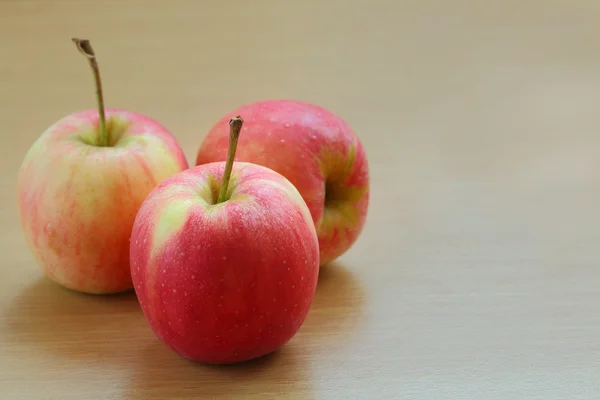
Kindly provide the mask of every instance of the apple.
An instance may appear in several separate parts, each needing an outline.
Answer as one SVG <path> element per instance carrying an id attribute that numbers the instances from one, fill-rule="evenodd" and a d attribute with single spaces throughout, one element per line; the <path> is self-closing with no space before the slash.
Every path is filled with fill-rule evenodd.
<path id="1" fill-rule="evenodd" d="M 129 265 L 129 240 L 134 220 L 141 203 L 154 187 L 168 177 L 189 167 L 177 140 L 165 128 L 150 118 L 131 111 L 104 108 L 97 62 L 89 41 L 73 39 L 82 53 L 89 59 L 97 84 L 98 110 L 85 110 L 63 117 L 51 126 L 35 141 L 26 154 L 18 172 L 17 199 L 21 225 L 29 247 L 41 268 L 50 279 L 67 288 L 84 293 L 105 294 L 132 290 L 132 283 Z"/>
<path id="2" fill-rule="evenodd" d="M 369 174 L 367 157 L 359 137 L 346 122 L 336 115 L 316 105 L 292 100 L 265 100 L 242 106 L 222 117 L 207 133 L 197 153 L 196 165 L 225 160 L 227 150 L 227 132 L 223 123 L 233 115 L 244 114 L 245 132 L 236 155 L 236 160 L 262 165 L 274 170 L 285 176 L 299 191 L 307 204 L 318 234 L 320 249 L 320 263 L 324 265 L 344 254 L 355 242 L 362 231 L 367 214 L 369 199 Z"/>
<path id="3" fill-rule="evenodd" d="M 211 163 L 191 168 L 169 178 L 152 191 L 140 208 L 134 224 L 131 240 L 130 263 L 135 290 L 145 317 L 154 333 L 165 345 L 184 358 L 207 364 L 229 364 L 250 360 L 275 351 L 291 340 L 303 323 L 314 298 L 319 269 L 318 239 L 308 208 L 298 191 L 285 177 L 266 167 L 248 163 L 237 162 L 233 165 L 235 150 L 243 119 L 237 117 L 230 120 L 230 143 L 227 161 Z"/>

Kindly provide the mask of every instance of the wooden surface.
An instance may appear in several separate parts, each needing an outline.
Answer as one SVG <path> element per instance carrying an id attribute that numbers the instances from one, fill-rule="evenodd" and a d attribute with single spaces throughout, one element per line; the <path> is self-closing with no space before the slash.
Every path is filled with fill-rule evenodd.
<path id="1" fill-rule="evenodd" d="M 243 398 L 354 399 L 600 399 L 600 183 L 600 5 L 591 1 L 342 1 L 272 2 L 262 1 L 0 1 L 0 183 L 0 251 L 3 258 L 0 281 L 0 399 L 92 399 Z M 63 290 L 43 278 L 25 244 L 16 215 L 15 182 L 17 169 L 27 148 L 44 129 L 63 115 L 95 105 L 89 69 L 70 41 L 72 35 L 92 38 L 102 68 L 107 105 L 131 109 L 150 115 L 172 129 L 191 161 L 207 129 L 224 113 L 241 104 L 265 98 L 294 98 L 319 103 L 344 117 L 359 133 L 368 151 L 372 174 L 372 200 L 366 228 L 356 245 L 334 265 L 323 270 L 314 305 L 301 331 L 280 353 L 237 367 L 207 367 L 184 361 L 158 342 L 146 324 L 134 296 L 90 297 Z"/>

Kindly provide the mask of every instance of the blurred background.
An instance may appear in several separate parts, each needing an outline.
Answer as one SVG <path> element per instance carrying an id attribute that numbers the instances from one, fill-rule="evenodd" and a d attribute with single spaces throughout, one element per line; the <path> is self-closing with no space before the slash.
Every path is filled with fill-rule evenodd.
<path id="1" fill-rule="evenodd" d="M 275 1 L 198 1 L 0 0 L 0 151 L 1 251 L 7 261 L 1 268 L 0 298 L 5 324 L 0 335 L 0 378 L 13 398 L 39 398 L 45 389 L 56 398 L 191 398 L 197 394 L 263 398 L 566 399 L 600 398 L 600 293 L 599 251 L 600 130 L 600 3 L 591 1 L 339 0 L 293 2 Z M 71 36 L 90 39 L 99 58 L 106 106 L 134 110 L 153 117 L 173 131 L 191 163 L 206 132 L 223 114 L 240 105 L 264 99 L 291 98 L 318 104 L 340 115 L 356 130 L 367 150 L 371 169 L 371 206 L 362 237 L 325 278 L 310 315 L 298 338 L 278 357 L 246 369 L 194 370 L 155 344 L 136 307 L 127 299 L 109 303 L 88 299 L 74 307 L 70 297 L 43 282 L 19 230 L 15 200 L 16 172 L 28 147 L 49 125 L 66 114 L 96 106 L 90 69 L 71 41 Z M 71 340 L 80 341 L 82 355 L 71 349 Z M 67 326 L 72 331 L 70 339 L 63 336 Z"/>

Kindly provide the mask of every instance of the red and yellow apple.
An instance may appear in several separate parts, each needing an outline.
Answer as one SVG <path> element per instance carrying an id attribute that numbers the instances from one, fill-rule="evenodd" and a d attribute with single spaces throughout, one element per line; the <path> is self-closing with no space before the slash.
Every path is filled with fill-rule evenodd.
<path id="1" fill-rule="evenodd" d="M 339 117 L 321 107 L 303 102 L 288 100 L 270 100 L 257 102 L 243 106 L 222 117 L 209 131 L 197 152 L 196 165 L 225 160 L 228 147 L 228 133 L 226 121 L 235 115 L 243 115 L 245 120 L 244 131 L 236 155 L 236 160 L 262 165 L 274 170 L 286 177 L 298 190 L 307 204 L 318 234 L 320 249 L 320 264 L 326 264 L 342 255 L 354 244 L 362 230 L 366 219 L 369 200 L 369 174 L 367 156 L 359 138 L 349 125 Z"/>
<path id="2" fill-rule="evenodd" d="M 187 161 L 176 140 L 167 129 L 154 120 L 134 112 L 116 109 L 102 109 L 82 111 L 62 118 L 47 129 L 34 143 L 26 154 L 18 174 L 17 199 L 21 223 L 28 244 L 35 258 L 48 277 L 59 284 L 77 291 L 96 294 L 121 292 L 133 288 L 129 265 L 129 239 L 136 214 L 145 197 L 163 180 L 187 168 Z"/>
<path id="3" fill-rule="evenodd" d="M 297 333 L 306 317 L 314 296 L 319 270 L 319 253 L 316 232 L 308 208 L 297 190 L 285 177 L 263 166 L 233 161 L 232 155 L 227 162 L 217 162 L 195 167 L 179 173 L 163 182 L 148 196 L 137 215 L 131 238 L 131 270 L 135 290 L 147 321 L 158 338 L 182 357 L 203 363 L 222 364 L 239 362 L 259 357 L 279 349 Z M 230 122 L 233 127 L 241 128 L 241 119 L 237 118 Z M 232 144 L 237 140 L 232 132 Z"/>

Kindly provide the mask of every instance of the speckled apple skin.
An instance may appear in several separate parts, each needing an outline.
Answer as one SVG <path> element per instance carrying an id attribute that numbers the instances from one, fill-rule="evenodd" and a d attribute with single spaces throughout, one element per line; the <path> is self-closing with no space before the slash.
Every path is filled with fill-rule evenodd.
<path id="1" fill-rule="evenodd" d="M 197 153 L 196 165 L 225 160 L 227 156 L 229 133 L 227 121 L 237 115 L 243 116 L 245 122 L 236 153 L 236 160 L 263 165 L 284 175 L 299 191 L 307 204 L 317 231 L 320 245 L 320 263 L 326 264 L 344 254 L 356 241 L 363 229 L 367 215 L 369 200 L 369 168 L 365 150 L 358 136 L 342 118 L 319 106 L 295 100 L 265 100 L 242 106 L 223 116 L 207 133 Z"/>
<path id="2" fill-rule="evenodd" d="M 212 364 L 230 364 L 259 357 L 279 349 L 297 333 L 306 318 L 314 296 L 319 270 L 319 253 L 316 232 L 307 206 L 294 186 L 280 174 L 261 166 L 235 162 L 226 202 L 215 204 L 225 165 L 220 162 L 195 167 L 171 177 L 152 192 L 142 206 L 134 224 L 131 243 L 131 265 L 134 287 L 143 311 L 156 336 L 179 355 L 198 362 Z"/>
<path id="3" fill-rule="evenodd" d="M 35 258 L 47 276 L 58 284 L 80 292 L 99 294 L 120 292 L 132 289 L 129 261 L 129 240 L 135 216 L 144 199 L 156 185 L 168 177 L 187 168 L 187 161 L 176 140 L 166 128 L 144 115 L 124 110 L 106 109 L 107 125 L 123 131 L 115 147 L 97 147 L 87 143 L 97 135 L 98 110 L 87 110 L 64 117 L 47 129 L 34 143 L 27 153 L 18 173 L 17 200 L 20 219 L 26 240 Z"/>

